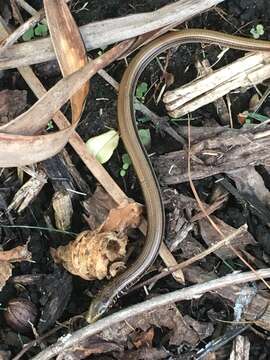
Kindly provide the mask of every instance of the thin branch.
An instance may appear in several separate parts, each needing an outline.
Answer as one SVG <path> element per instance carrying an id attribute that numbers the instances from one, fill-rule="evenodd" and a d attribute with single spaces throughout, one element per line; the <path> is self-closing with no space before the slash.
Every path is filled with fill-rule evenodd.
<path id="1" fill-rule="evenodd" d="M 102 48 L 125 39 L 142 35 L 142 34 L 162 28 L 171 24 L 182 23 L 192 17 L 198 15 L 212 7 L 221 3 L 225 0 L 181 0 L 163 7 L 152 12 L 136 14 L 114 19 L 110 19 L 91 23 L 81 27 L 80 30 L 87 50 Z M 49 38 L 13 45 L 0 58 L 0 69 L 5 69 L 34 64 L 50 60 L 55 59 L 54 51 Z"/>
<path id="2" fill-rule="evenodd" d="M 81 329 L 58 340 L 58 342 L 47 348 L 31 359 L 34 360 L 48 360 L 67 349 L 75 345 L 93 335 L 121 321 L 125 321 L 130 317 L 154 310 L 158 307 L 166 305 L 170 303 L 196 298 L 207 292 L 216 290 L 225 287 L 257 280 L 257 276 L 252 272 L 244 272 L 246 273 L 232 274 L 201 284 L 196 285 L 162 295 L 157 296 L 151 299 L 127 308 L 117 312 Z M 270 268 L 267 268 L 257 271 L 258 275 L 262 278 L 270 278 Z"/>

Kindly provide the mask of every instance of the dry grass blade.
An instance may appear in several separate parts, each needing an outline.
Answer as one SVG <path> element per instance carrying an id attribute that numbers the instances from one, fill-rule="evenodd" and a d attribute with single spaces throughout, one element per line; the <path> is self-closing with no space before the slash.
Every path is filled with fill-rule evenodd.
<path id="1" fill-rule="evenodd" d="M 64 77 L 69 75 L 78 70 L 87 64 L 87 58 L 85 48 L 80 33 L 67 5 L 64 0 L 59 1 L 49 0 L 44 0 L 44 6 L 48 25 L 52 42 L 60 68 Z M 89 80 L 70 98 L 71 103 L 73 122 L 78 121 L 82 112 L 87 94 L 89 90 Z"/>

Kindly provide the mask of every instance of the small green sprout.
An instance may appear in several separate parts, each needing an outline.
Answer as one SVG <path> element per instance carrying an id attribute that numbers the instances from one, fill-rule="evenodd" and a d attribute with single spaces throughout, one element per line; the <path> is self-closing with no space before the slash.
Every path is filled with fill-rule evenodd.
<path id="1" fill-rule="evenodd" d="M 257 25 L 252 27 L 250 31 L 250 32 L 252 35 L 254 39 L 259 39 L 264 33 L 264 26 L 261 24 L 257 24 Z"/>
<path id="2" fill-rule="evenodd" d="M 132 163 L 130 158 L 128 154 L 126 153 L 125 152 L 122 156 L 122 167 L 120 171 L 120 176 L 123 177 L 125 176 L 127 171 Z"/>
<path id="3" fill-rule="evenodd" d="M 144 147 L 149 148 L 151 145 L 151 137 L 150 130 L 148 129 L 139 129 L 138 131 L 140 139 Z"/>
<path id="4" fill-rule="evenodd" d="M 139 129 L 138 131 L 140 139 L 142 143 L 145 147 L 150 147 L 151 143 L 151 137 L 150 130 L 148 129 Z M 126 175 L 127 171 L 132 163 L 130 158 L 128 154 L 126 153 L 125 152 L 122 156 L 122 166 L 120 170 L 120 176 L 123 177 Z"/>
<path id="5" fill-rule="evenodd" d="M 27 30 L 22 36 L 22 38 L 24 41 L 28 41 L 36 37 L 44 37 L 48 35 L 48 27 L 46 24 L 40 23 L 33 28 L 34 27 L 32 27 Z"/>
<path id="6" fill-rule="evenodd" d="M 47 126 L 46 131 L 53 130 L 54 128 L 54 124 L 52 120 L 48 122 Z"/>
<path id="7" fill-rule="evenodd" d="M 136 89 L 136 98 L 142 102 L 144 102 L 146 93 L 147 93 L 148 89 L 148 84 L 145 82 L 143 82 L 139 84 Z"/>

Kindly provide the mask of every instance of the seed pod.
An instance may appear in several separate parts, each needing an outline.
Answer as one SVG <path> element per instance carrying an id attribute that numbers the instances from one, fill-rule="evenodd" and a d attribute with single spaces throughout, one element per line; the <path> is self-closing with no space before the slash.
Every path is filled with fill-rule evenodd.
<path id="1" fill-rule="evenodd" d="M 8 325 L 14 330 L 21 333 L 25 334 L 30 333 L 32 329 L 31 324 L 35 324 L 37 317 L 38 312 L 36 306 L 30 301 L 26 299 L 22 298 L 15 298 L 8 301 L 7 308 L 4 313 L 4 317 Z"/>

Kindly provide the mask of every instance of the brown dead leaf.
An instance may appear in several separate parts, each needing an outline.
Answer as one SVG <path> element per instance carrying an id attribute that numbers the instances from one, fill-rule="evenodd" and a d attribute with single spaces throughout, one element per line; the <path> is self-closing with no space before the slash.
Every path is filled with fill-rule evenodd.
<path id="1" fill-rule="evenodd" d="M 144 347 L 136 350 L 132 350 L 126 351 L 121 354 L 116 358 L 119 360 L 155 360 L 168 359 L 169 353 L 164 349 L 160 349 Z"/>
<path id="2" fill-rule="evenodd" d="M 100 227 L 100 231 L 110 231 L 123 232 L 129 228 L 138 227 L 141 220 L 141 216 L 143 207 L 139 204 L 131 200 L 125 200 L 117 207 L 116 203 L 112 200 L 110 195 L 100 186 L 98 186 L 92 197 L 84 201 L 84 206 L 86 213 L 84 217 L 91 229 L 95 229 Z"/>
<path id="3" fill-rule="evenodd" d="M 212 246 L 221 240 L 217 235 L 216 230 L 212 226 L 207 219 L 203 219 L 199 221 L 200 226 L 201 234 L 205 242 L 208 246 Z M 251 234 L 247 231 L 243 231 L 230 242 L 232 246 L 239 250 L 244 249 L 247 244 L 256 244 L 256 242 Z M 235 229 L 218 218 L 212 215 L 210 216 L 222 232 L 225 238 L 235 232 Z M 223 247 L 218 250 L 214 253 L 222 259 L 226 259 L 235 257 L 234 252 L 228 247 Z"/>
<path id="4" fill-rule="evenodd" d="M 85 231 L 80 234 L 77 237 L 73 242 L 71 242 L 66 246 L 61 246 L 56 249 L 51 249 L 51 253 L 56 263 L 60 263 L 70 272 L 83 278 L 83 279 L 90 280 L 97 279 L 101 280 L 106 277 L 108 278 L 112 276 L 110 269 L 113 263 L 117 262 L 125 256 L 126 251 L 127 237 L 125 236 L 117 236 L 117 234 L 113 232 L 106 232 L 100 233 L 96 231 Z"/>
<path id="5" fill-rule="evenodd" d="M 9 351 L 5 351 L 1 350 L 0 353 L 0 360 L 9 360 L 11 357 L 11 352 Z"/>
<path id="6" fill-rule="evenodd" d="M 0 261 L 0 292 L 4 286 L 5 286 L 6 282 L 10 277 L 12 274 L 12 265 L 7 261 Z"/>
<path id="7" fill-rule="evenodd" d="M 134 345 L 137 349 L 142 347 L 144 346 L 151 347 L 152 345 L 153 340 L 154 336 L 154 328 L 152 327 L 146 331 L 142 333 L 137 335 L 133 341 L 132 341 Z"/>
<path id="8" fill-rule="evenodd" d="M 44 0 L 44 7 L 48 25 L 50 32 L 51 39 L 61 71 L 64 77 L 69 75 L 78 70 L 87 64 L 87 57 L 85 48 L 78 28 L 65 1 L 63 0 Z M 75 123 L 79 120 L 84 106 L 85 100 L 89 90 L 89 80 L 71 97 L 72 118 L 72 122 Z"/>
<path id="9" fill-rule="evenodd" d="M 97 336 L 96 336 L 89 338 L 78 345 L 76 345 L 66 351 L 60 352 L 62 353 L 58 355 L 57 360 L 61 360 L 84 359 L 89 357 L 93 354 L 100 354 L 113 351 L 117 351 L 118 352 L 123 351 L 123 348 L 117 344 L 112 342 L 107 342 Z"/>
<path id="10" fill-rule="evenodd" d="M 30 109 L 14 119 L 7 124 L 0 126 L 0 167 L 16 167 L 31 164 L 48 158 L 59 152 L 65 146 L 76 127 L 77 123 L 74 123 L 70 126 L 54 133 L 43 135 L 35 135 L 44 129 L 50 119 L 55 118 L 59 119 L 59 115 L 57 112 L 61 107 L 65 103 L 94 75 L 101 69 L 109 64 L 119 57 L 130 47 L 134 40 L 127 40 L 117 45 L 86 65 L 81 69 L 61 80 L 45 94 L 41 85 L 36 83 L 33 88 L 40 98 Z M 33 74 L 31 68 L 19 68 L 21 73 L 28 82 L 30 87 L 33 85 L 29 79 L 33 79 Z M 0 42 L 9 33 L 0 20 Z"/>
<path id="11" fill-rule="evenodd" d="M 102 186 L 98 185 L 93 195 L 89 198 L 83 202 L 83 205 L 86 213 L 84 216 L 85 221 L 88 223 L 89 227 L 93 230 L 99 227 L 105 220 L 108 215 L 110 209 L 115 208 L 117 205 L 110 195 L 106 192 Z"/>
<path id="12" fill-rule="evenodd" d="M 31 259 L 31 254 L 28 249 L 26 244 L 22 246 L 18 246 L 10 250 L 4 251 L 0 251 L 0 261 L 18 262 L 23 261 L 30 261 Z"/>
<path id="13" fill-rule="evenodd" d="M 102 337 L 109 341 L 115 341 L 120 344 L 125 344 L 127 340 L 136 329 L 140 329 L 147 332 L 151 327 L 155 326 L 160 328 L 164 327 L 170 330 L 169 337 L 169 344 L 179 346 L 184 342 L 194 346 L 200 341 L 198 334 L 189 326 L 177 308 L 174 304 L 170 304 L 158 308 L 150 312 L 137 316 L 135 315 L 124 322 L 120 322 L 102 331 Z"/>
<path id="14" fill-rule="evenodd" d="M 31 254 L 28 249 L 26 244 L 23 246 L 18 246 L 13 249 L 5 251 L 0 251 L 0 291 L 1 291 L 5 284 L 12 274 L 12 267 L 11 262 L 30 261 L 31 259 Z"/>
<path id="15" fill-rule="evenodd" d="M 119 233 L 123 233 L 126 230 L 130 228 L 135 228 L 139 226 L 141 219 L 142 211 L 143 207 L 139 204 L 133 201 L 129 202 L 124 200 L 117 208 L 111 209 L 108 216 L 104 222 L 100 227 L 100 231 L 106 232 L 107 231 L 115 231 Z"/>

